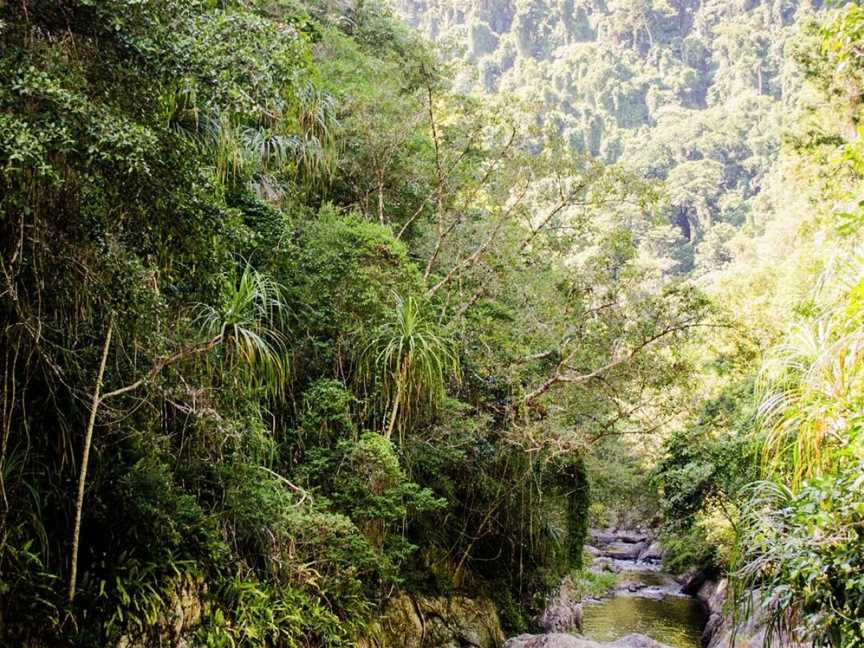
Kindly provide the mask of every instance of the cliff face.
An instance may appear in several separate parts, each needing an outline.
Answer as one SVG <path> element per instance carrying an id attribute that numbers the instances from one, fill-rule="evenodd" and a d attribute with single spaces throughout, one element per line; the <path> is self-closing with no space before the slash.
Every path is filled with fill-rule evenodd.
<path id="1" fill-rule="evenodd" d="M 686 243 L 703 241 L 718 223 L 727 226 L 712 232 L 721 247 L 733 230 L 753 217 L 753 202 L 778 151 L 780 118 L 796 98 L 800 84 L 787 45 L 801 24 L 821 8 L 821 0 L 396 0 L 395 7 L 405 21 L 441 44 L 448 56 L 463 64 L 458 88 L 486 92 L 504 92 L 532 103 L 531 116 L 556 129 L 574 147 L 610 162 L 622 162 L 650 177 L 667 181 L 670 219 Z"/>

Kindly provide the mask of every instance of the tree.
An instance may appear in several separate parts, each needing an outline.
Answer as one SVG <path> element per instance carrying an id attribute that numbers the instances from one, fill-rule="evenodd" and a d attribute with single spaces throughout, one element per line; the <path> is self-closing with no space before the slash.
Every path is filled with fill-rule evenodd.
<path id="1" fill-rule="evenodd" d="M 384 413 L 384 437 L 389 440 L 397 426 L 403 431 L 422 411 L 433 412 L 443 399 L 448 380 L 458 374 L 458 361 L 451 343 L 428 318 L 417 299 L 411 296 L 404 298 L 397 296 L 395 309 L 389 319 L 378 327 L 361 343 L 358 361 L 358 379 L 369 389 L 376 390 Z"/>

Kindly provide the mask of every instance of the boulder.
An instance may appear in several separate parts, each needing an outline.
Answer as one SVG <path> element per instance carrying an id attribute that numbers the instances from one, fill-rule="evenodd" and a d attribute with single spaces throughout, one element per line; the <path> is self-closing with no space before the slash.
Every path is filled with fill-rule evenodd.
<path id="1" fill-rule="evenodd" d="M 593 641 L 567 634 L 556 633 L 541 635 L 522 635 L 510 639 L 504 644 L 504 648 L 669 648 L 643 635 L 633 634 L 613 642 L 604 643 Z"/>
<path id="2" fill-rule="evenodd" d="M 631 593 L 635 593 L 648 587 L 648 585 L 644 583 L 637 581 L 627 581 L 618 584 L 616 588 L 619 591 L 625 591 Z"/>
<path id="3" fill-rule="evenodd" d="M 630 634 L 608 645 L 618 648 L 669 648 L 668 646 L 652 639 L 644 635 L 638 634 Z"/>
<path id="4" fill-rule="evenodd" d="M 384 613 L 370 629 L 366 638 L 359 642 L 358 648 L 455 648 L 467 646 L 474 648 L 497 648 L 505 641 L 497 611 L 491 600 L 483 598 L 471 598 L 459 595 L 447 597 L 414 597 L 401 593 L 391 599 Z"/>
<path id="5" fill-rule="evenodd" d="M 705 580 L 698 589 L 695 596 L 702 602 L 709 614 L 722 614 L 726 598 L 728 587 L 728 582 L 726 578 L 718 580 Z"/>
<path id="6" fill-rule="evenodd" d="M 564 632 L 573 629 L 582 632 L 582 626 L 583 612 L 579 594 L 574 587 L 570 578 L 566 577 L 559 588 L 549 602 L 538 621 L 541 628 L 548 633 Z"/>
<path id="7" fill-rule="evenodd" d="M 681 585 L 681 592 L 691 596 L 696 596 L 699 590 L 708 579 L 707 574 L 702 570 L 692 570 L 679 576 L 677 576 L 675 580 Z"/>
<path id="8" fill-rule="evenodd" d="M 641 561 L 652 562 L 658 562 L 662 560 L 664 553 L 662 545 L 658 541 L 654 541 L 640 554 L 638 559 Z"/>
<path id="9" fill-rule="evenodd" d="M 698 596 L 704 603 L 709 614 L 709 620 L 703 635 L 703 643 L 710 648 L 762 648 L 765 644 L 769 620 L 761 603 L 759 591 L 755 590 L 750 593 L 753 598 L 751 605 L 752 615 L 738 624 L 738 628 L 733 628 L 732 623 L 724 617 L 723 610 L 727 595 L 727 581 L 723 579 L 718 581 L 706 580 L 699 589 Z M 777 648 L 804 648 L 806 644 L 797 641 L 785 633 L 773 637 L 771 644 Z"/>
<path id="10" fill-rule="evenodd" d="M 605 556 L 615 559 L 624 560 L 637 560 L 642 552 L 648 547 L 645 543 L 614 542 L 604 548 L 603 552 Z"/>
<path id="11" fill-rule="evenodd" d="M 524 634 L 506 641 L 503 648 L 598 648 L 602 645 L 569 634 L 557 633 L 542 635 L 530 635 Z"/>
<path id="12" fill-rule="evenodd" d="M 590 529 L 589 532 L 593 545 L 599 547 L 603 547 L 616 541 L 617 537 L 614 532 L 595 529 Z"/>
<path id="13" fill-rule="evenodd" d="M 703 631 L 701 639 L 703 646 L 708 646 L 719 630 L 723 622 L 723 616 L 718 613 L 711 613 Z"/>
<path id="14" fill-rule="evenodd" d="M 650 539 L 645 531 L 625 529 L 624 530 L 620 530 L 615 533 L 617 541 L 630 544 L 649 543 Z"/>
<path id="15" fill-rule="evenodd" d="M 612 558 L 604 556 L 599 556 L 594 559 L 589 567 L 589 570 L 595 573 L 611 572 L 614 573 L 619 570 Z"/>

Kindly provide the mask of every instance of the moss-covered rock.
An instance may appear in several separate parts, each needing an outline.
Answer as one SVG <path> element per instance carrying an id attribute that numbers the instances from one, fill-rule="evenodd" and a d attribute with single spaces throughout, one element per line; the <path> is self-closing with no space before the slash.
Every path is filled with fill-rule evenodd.
<path id="1" fill-rule="evenodd" d="M 461 646 L 473 646 L 479 648 L 499 648 L 505 640 L 497 611 L 491 600 L 484 598 L 471 598 L 461 595 L 446 597 L 426 597 L 401 594 L 391 599 L 384 612 L 371 628 L 366 638 L 358 644 L 360 648 L 457 648 Z"/>

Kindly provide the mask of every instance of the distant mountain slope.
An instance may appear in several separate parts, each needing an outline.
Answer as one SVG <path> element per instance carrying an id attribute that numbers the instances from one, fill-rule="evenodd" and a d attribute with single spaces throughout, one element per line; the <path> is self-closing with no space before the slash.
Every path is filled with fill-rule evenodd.
<path id="1" fill-rule="evenodd" d="M 538 102 L 537 114 L 545 123 L 554 125 L 572 146 L 610 162 L 619 162 L 667 183 L 670 219 L 680 236 L 678 271 L 709 270 L 727 261 L 724 245 L 742 226 L 759 227 L 751 220 L 752 204 L 778 152 L 780 119 L 793 100 L 799 86 L 788 44 L 800 24 L 822 8 L 816 0 L 403 0 L 396 0 L 396 9 L 407 22 L 429 36 L 465 65 L 459 77 L 464 89 L 507 93 Z"/>

